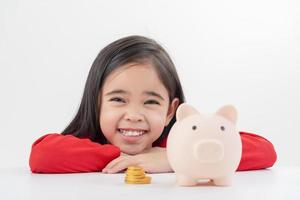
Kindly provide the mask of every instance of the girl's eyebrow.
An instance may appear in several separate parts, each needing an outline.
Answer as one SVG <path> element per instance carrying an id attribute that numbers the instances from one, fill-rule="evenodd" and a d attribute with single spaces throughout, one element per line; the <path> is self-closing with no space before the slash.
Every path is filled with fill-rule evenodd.
<path id="1" fill-rule="evenodd" d="M 157 97 L 162 100 L 164 100 L 164 99 L 160 94 L 153 91 L 144 91 L 146 92 L 142 92 L 145 94 L 151 96 Z"/>
<path id="2" fill-rule="evenodd" d="M 126 94 L 128 93 L 124 90 L 118 89 L 119 90 L 114 90 L 109 92 L 105 94 L 106 96 L 110 95 L 119 94 Z"/>
<path id="3" fill-rule="evenodd" d="M 164 100 L 165 100 L 159 93 L 152 91 L 144 91 L 143 94 L 150 96 L 158 97 L 159 99 Z M 116 89 L 118 90 L 114 90 L 109 92 L 105 94 L 107 96 L 117 94 L 128 94 L 128 92 L 124 90 L 120 89 Z"/>

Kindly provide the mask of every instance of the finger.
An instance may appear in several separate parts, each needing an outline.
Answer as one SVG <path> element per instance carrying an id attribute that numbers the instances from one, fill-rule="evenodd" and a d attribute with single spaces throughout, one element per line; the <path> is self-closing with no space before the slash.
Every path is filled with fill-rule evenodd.
<path id="1" fill-rule="evenodd" d="M 123 156 L 128 156 L 130 155 L 122 152 L 121 153 L 120 155 Z"/>
<path id="2" fill-rule="evenodd" d="M 116 164 L 122 160 L 123 159 L 118 158 L 113 160 L 109 163 L 108 163 L 102 171 L 103 172 L 105 173 Z"/>
<path id="3" fill-rule="evenodd" d="M 133 164 L 129 159 L 125 159 L 115 164 L 112 168 L 108 169 L 107 173 L 116 173 L 126 169 L 127 168 L 131 165 Z"/>
<path id="4" fill-rule="evenodd" d="M 119 162 L 120 162 L 125 159 L 123 157 L 119 157 L 113 160 L 104 167 L 106 168 L 103 168 L 102 172 L 106 172 Z"/>

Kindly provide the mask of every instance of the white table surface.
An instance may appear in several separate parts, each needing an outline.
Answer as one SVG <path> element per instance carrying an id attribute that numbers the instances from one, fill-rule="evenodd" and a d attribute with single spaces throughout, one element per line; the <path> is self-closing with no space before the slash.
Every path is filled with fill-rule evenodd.
<path id="1" fill-rule="evenodd" d="M 262 170 L 242 172 L 237 172 L 234 177 L 232 186 L 228 187 L 219 187 L 207 185 L 202 185 L 194 187 L 182 187 L 175 185 L 175 173 L 153 174 L 149 174 L 152 178 L 152 183 L 147 185 L 130 185 L 124 183 L 124 174 L 81 173 L 73 174 L 32 174 L 27 168 L 0 169 L 0 199 L 6 200 L 11 199 L 41 200 L 46 199 L 56 200 L 61 199 L 65 200 L 82 199 L 92 200 L 113 199 L 123 200 L 128 199 L 155 199 L 159 200 L 170 199 L 192 199 L 203 200 L 216 199 L 220 200 L 227 199 L 249 199 L 253 200 L 264 199 L 275 199 L 300 200 L 300 167 L 275 167 L 268 170 Z"/>

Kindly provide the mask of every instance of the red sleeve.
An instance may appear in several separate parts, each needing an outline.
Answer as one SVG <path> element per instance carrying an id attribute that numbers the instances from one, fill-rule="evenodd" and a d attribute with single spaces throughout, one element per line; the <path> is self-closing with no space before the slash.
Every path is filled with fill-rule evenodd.
<path id="1" fill-rule="evenodd" d="M 32 146 L 29 162 L 30 168 L 33 173 L 64 173 L 87 172 L 101 171 L 110 161 L 120 156 L 120 149 L 115 146 L 107 144 L 103 145 L 93 142 L 88 139 L 80 139 L 76 137 L 71 135 L 52 134 L 48 134 L 43 136 L 34 142 Z"/>
<path id="2" fill-rule="evenodd" d="M 271 142 L 264 138 L 258 135 L 250 133 L 242 132 L 240 132 L 242 143 L 242 157 L 238 168 L 237 171 L 252 170 L 268 168 L 273 166 L 276 161 L 277 157 L 275 150 Z"/>
<path id="3" fill-rule="evenodd" d="M 242 157 L 238 167 L 237 171 L 251 170 L 262 169 L 272 167 L 275 162 L 276 162 L 277 156 L 274 148 L 271 142 L 270 142 L 266 139 L 258 135 L 244 132 L 240 132 L 240 134 L 242 142 Z M 166 147 L 167 139 L 166 137 L 159 145 L 161 147 Z"/>

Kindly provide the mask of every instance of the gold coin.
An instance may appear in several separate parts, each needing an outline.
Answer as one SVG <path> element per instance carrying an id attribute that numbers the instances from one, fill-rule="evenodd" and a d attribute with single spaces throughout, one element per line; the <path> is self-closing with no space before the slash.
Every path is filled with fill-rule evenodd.
<path id="1" fill-rule="evenodd" d="M 137 173 L 145 173 L 145 171 L 143 170 L 126 170 L 126 172 Z"/>
<path id="2" fill-rule="evenodd" d="M 126 183 L 133 184 L 148 184 L 152 181 L 150 179 L 148 180 L 137 181 L 125 180 Z"/>
<path id="3" fill-rule="evenodd" d="M 143 172 L 134 172 L 126 171 L 125 174 L 128 175 L 138 176 L 141 175 L 142 176 L 146 174 Z"/>
<path id="4" fill-rule="evenodd" d="M 137 178 L 126 177 L 125 180 L 126 181 L 151 181 L 151 177 L 146 177 L 148 176 L 141 178 L 137 179 Z"/>
<path id="5" fill-rule="evenodd" d="M 127 176 L 124 178 L 137 179 L 137 180 L 145 178 L 145 176 L 137 176 L 139 177 L 135 176 Z"/>
<path id="6" fill-rule="evenodd" d="M 138 174 L 126 173 L 126 176 L 135 177 L 143 177 L 147 174 Z"/>
<path id="7" fill-rule="evenodd" d="M 144 175 L 133 175 L 127 174 L 126 177 L 138 178 L 142 178 L 145 177 L 145 173 Z"/>
<path id="8" fill-rule="evenodd" d="M 152 178 L 148 176 L 138 177 L 126 176 L 125 179 L 137 180 L 141 180 L 150 179 Z"/>
<path id="9" fill-rule="evenodd" d="M 149 184 L 151 181 L 151 177 L 146 176 L 145 172 L 143 168 L 138 166 L 129 166 L 126 171 L 125 174 L 126 174 L 125 181 L 126 183 L 133 184 Z"/>

